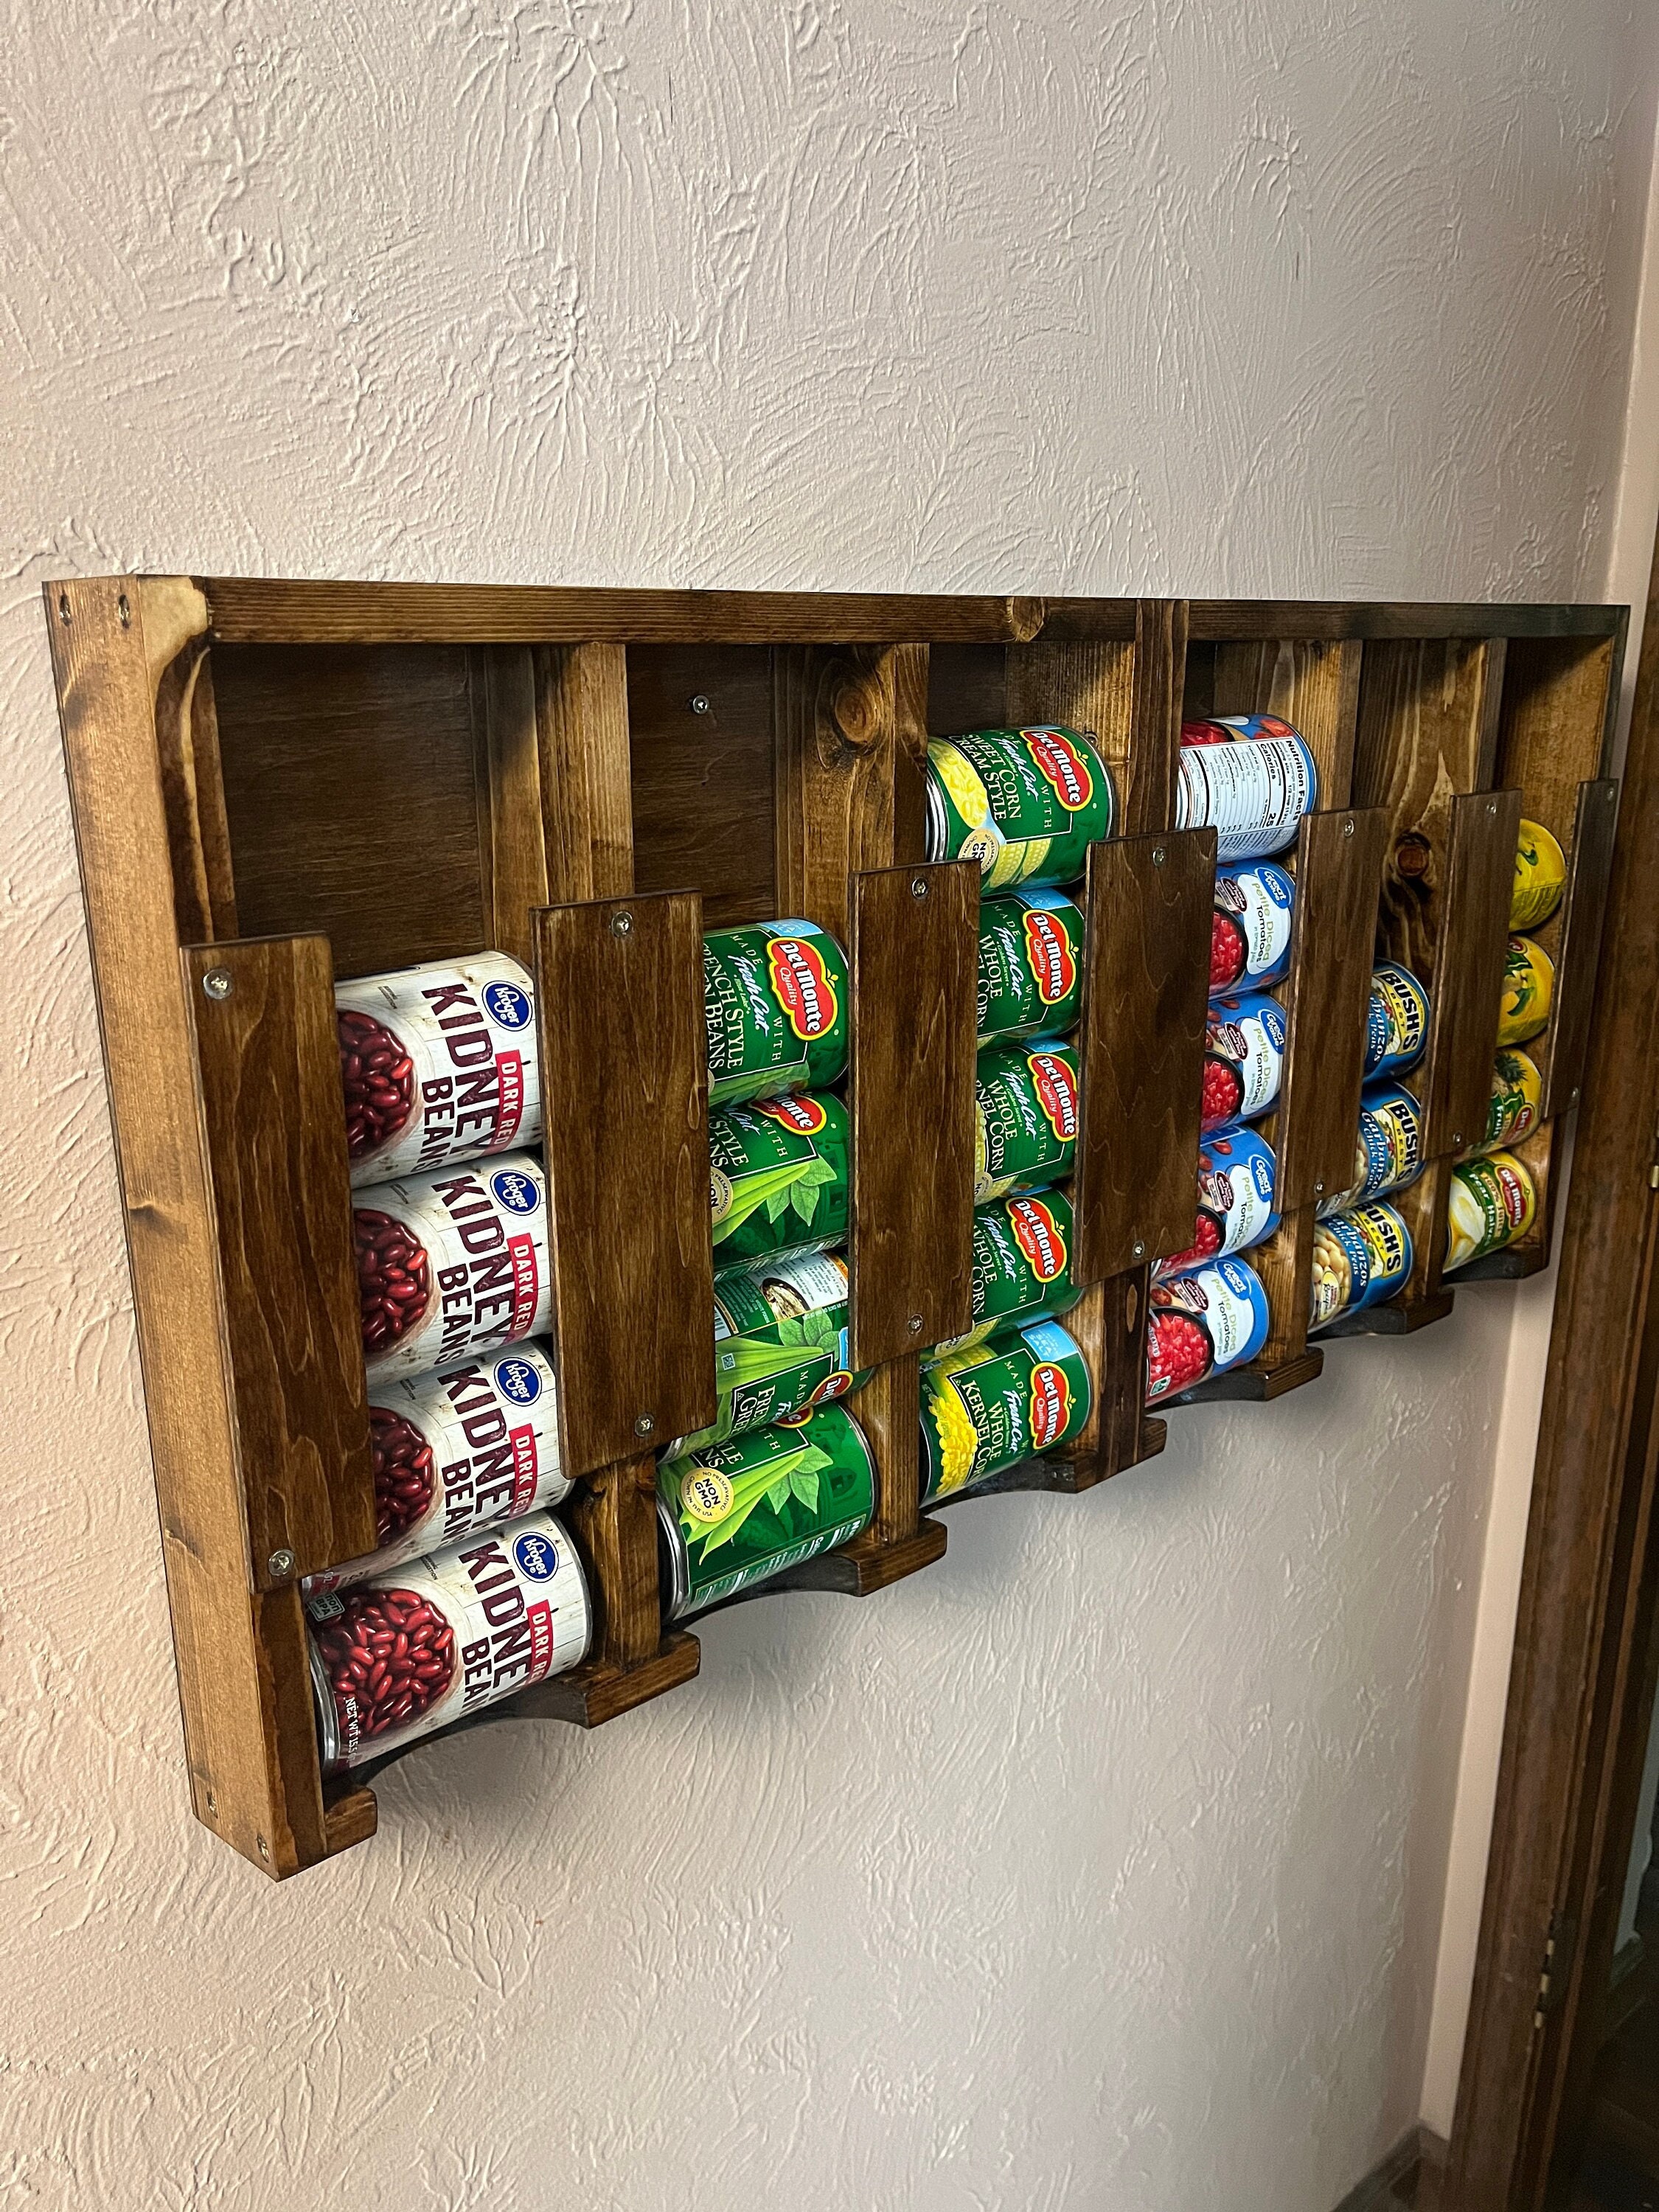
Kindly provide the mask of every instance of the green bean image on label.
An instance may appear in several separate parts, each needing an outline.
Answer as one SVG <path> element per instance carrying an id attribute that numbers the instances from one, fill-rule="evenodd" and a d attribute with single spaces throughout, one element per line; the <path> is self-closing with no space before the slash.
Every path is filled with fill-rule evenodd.
<path id="1" fill-rule="evenodd" d="M 815 1244 L 826 1247 L 844 1238 L 848 1226 L 849 1127 L 846 1108 L 833 1095 L 803 1094 L 714 1109 L 709 1115 L 712 1221 L 715 1267 Z"/>
<path id="2" fill-rule="evenodd" d="M 869 1379 L 869 1373 L 848 1368 L 848 1267 L 841 1254 L 811 1251 L 772 1257 L 721 1272 L 714 1284 L 716 1419 L 713 1426 L 672 1443 L 666 1449 L 669 1456 L 744 1434 L 848 1394 Z"/>
<path id="3" fill-rule="evenodd" d="M 848 1061 L 848 970 L 844 956 L 835 939 L 810 921 L 793 920 L 710 932 L 703 939 L 703 973 L 711 1105 L 828 1086 L 843 1074 Z"/>

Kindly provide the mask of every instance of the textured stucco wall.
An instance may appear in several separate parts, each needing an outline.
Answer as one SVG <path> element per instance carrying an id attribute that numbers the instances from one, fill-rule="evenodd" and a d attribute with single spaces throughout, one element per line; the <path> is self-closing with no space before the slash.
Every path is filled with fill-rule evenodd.
<path id="1" fill-rule="evenodd" d="M 106 1115 L 38 598 L 43 576 L 126 566 L 743 585 L 1552 596 L 1601 591 L 1620 447 L 1652 100 L 1648 11 L 1608 0 L 1242 0 L 1235 6 L 738 0 L 716 9 L 496 0 L 10 5 L 0 77 L 0 744 L 9 1085 L 0 1106 L 0 1344 L 8 1380 L 0 1512 L 0 2204 L 288 2210 L 380 2192 L 426 2206 L 1106 2208 L 1106 2212 L 1324 2212 L 1417 2111 L 1510 1294 L 1486 1289 L 1419 1345 L 1336 1347 L 1324 1383 L 1276 1407 L 1185 1414 L 1164 1457 L 1085 1501 L 1007 1499 L 957 1512 L 943 1567 L 864 1607 L 817 1597 L 754 1605 L 709 1629 L 700 1684 L 597 1736 L 510 1724 L 414 1756 L 385 1784 L 378 1843 L 276 1892 L 188 1822 Z"/>

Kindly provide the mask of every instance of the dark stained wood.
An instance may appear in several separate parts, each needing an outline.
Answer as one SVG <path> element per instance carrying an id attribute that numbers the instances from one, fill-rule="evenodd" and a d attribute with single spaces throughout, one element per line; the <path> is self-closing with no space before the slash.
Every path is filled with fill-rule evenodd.
<path id="1" fill-rule="evenodd" d="M 215 689 L 207 641 L 198 628 L 201 599 L 183 579 L 161 579 L 149 583 L 134 580 L 126 593 L 130 619 L 135 605 L 140 611 L 155 698 L 155 726 L 173 879 L 176 927 L 182 942 L 236 935 L 238 927 L 234 878 L 221 770 Z"/>
<path id="2" fill-rule="evenodd" d="M 895 741 L 894 795 L 894 857 L 896 861 L 921 861 L 927 857 L 927 759 L 930 650 L 927 646 L 908 645 L 896 647 L 893 654 Z"/>
<path id="3" fill-rule="evenodd" d="M 245 940 L 187 950 L 181 956 L 216 1236 L 236 1439 L 253 1581 L 266 1589 L 368 1553 L 377 1543 L 367 1397 L 329 947 L 323 939 Z M 206 980 L 230 988 L 222 998 L 208 995 Z"/>
<path id="4" fill-rule="evenodd" d="M 776 870 L 780 903 L 788 915 L 813 920 L 846 945 L 849 930 L 849 876 L 890 865 L 895 857 L 895 781 L 897 750 L 895 654 L 868 649 L 780 647 L 773 655 L 774 719 L 776 748 Z"/>
<path id="5" fill-rule="evenodd" d="M 1537 933 L 1554 958 L 1556 972 L 1551 1021 L 1542 1036 L 1527 1048 L 1539 1065 L 1543 1080 L 1543 1115 L 1547 1118 L 1573 1108 L 1580 1095 L 1595 1008 L 1595 984 L 1611 876 L 1619 799 L 1618 782 L 1604 778 L 1580 785 L 1568 853 L 1568 880 L 1561 907 L 1551 923 L 1555 943 Z"/>
<path id="6" fill-rule="evenodd" d="M 1147 1419 L 1145 1409 L 1147 1294 L 1151 1269 L 1142 1265 L 1089 1287 L 1063 1322 L 1083 1351 L 1094 1388 L 1094 1402 L 1088 1422 L 1066 1449 L 1071 1472 L 1064 1484 L 1042 1486 L 1079 1490 L 1091 1486 L 1162 1450 L 1165 1439 L 1163 1422 Z"/>
<path id="7" fill-rule="evenodd" d="M 554 586 L 216 578 L 198 580 L 210 608 L 215 641 L 267 644 L 707 642 L 894 643 L 915 641 L 1019 639 L 1034 635 L 1042 623 L 1042 601 L 993 597 L 619 590 Z"/>
<path id="8" fill-rule="evenodd" d="M 661 895 L 544 908 L 537 917 L 537 976 L 562 1447 L 567 1473 L 583 1475 L 714 1420 L 712 1260 L 708 1218 L 707 1059 L 702 1011 L 701 912 L 695 894 Z"/>
<path id="9" fill-rule="evenodd" d="M 706 927 L 721 927 L 780 915 L 774 860 L 774 753 L 770 652 L 765 646 L 631 646 L 627 653 L 635 878 L 640 891 L 695 888 L 702 894 Z"/>
<path id="10" fill-rule="evenodd" d="M 1424 1104 L 1424 1157 L 1459 1152 L 1484 1130 L 1491 1095 L 1508 932 L 1509 903 L 1520 813 L 1519 793 L 1466 793 L 1453 800 L 1442 929 L 1431 990 L 1430 1042 L 1419 1094 Z"/>
<path id="11" fill-rule="evenodd" d="M 1079 1040 L 1083 1106 L 1073 1194 L 1076 1218 L 1075 1279 L 1091 1283 L 1188 1247 L 1194 1231 L 1216 835 L 1207 830 L 1146 833 L 1091 847 L 1086 892 L 1088 975 Z"/>
<path id="12" fill-rule="evenodd" d="M 952 735 L 1010 726 L 1007 652 L 1003 644 L 935 644 L 930 647 L 927 727 L 934 735 Z"/>
<path id="13" fill-rule="evenodd" d="M 1270 1317 L 1269 1335 L 1251 1369 L 1265 1380 L 1285 1370 L 1297 1382 L 1312 1379 L 1304 1364 L 1311 1297 L 1313 1245 L 1316 1225 L 1313 1206 L 1284 1213 L 1275 1234 L 1243 1255 L 1260 1276 L 1267 1297 Z"/>
<path id="14" fill-rule="evenodd" d="M 1597 604 L 1516 603 L 1294 602 L 1237 600 L 1193 600 L 1191 635 L 1206 640 L 1352 639 L 1406 641 L 1575 635 L 1601 636 L 1621 633 L 1625 610 Z M 1053 634 L 1074 601 L 1048 600 L 1044 633 Z"/>
<path id="15" fill-rule="evenodd" d="M 1147 600 L 1137 604 L 1130 714 L 1137 760 L 1127 792 L 1122 795 L 1121 830 L 1129 835 L 1174 826 L 1184 667 L 1189 631 L 1188 606 L 1183 600 Z"/>
<path id="16" fill-rule="evenodd" d="M 1379 1315 L 1393 1307 L 1411 1311 L 1438 1303 L 1443 1297 L 1442 1273 L 1446 1247 L 1448 1195 L 1454 1161 L 1444 1157 L 1432 1159 L 1415 1182 L 1403 1190 L 1390 1194 L 1389 1200 L 1405 1222 L 1413 1243 L 1413 1268 L 1403 1290 L 1387 1306 L 1375 1310 Z"/>
<path id="17" fill-rule="evenodd" d="M 1004 648 L 1006 723 L 1011 728 L 1054 725 L 1090 732 L 1110 773 L 1116 802 L 1116 827 L 1121 829 L 1135 769 L 1132 736 L 1135 648 L 1133 640 L 1048 641 Z"/>
<path id="18" fill-rule="evenodd" d="M 700 1670 L 701 1650 L 697 1637 L 682 1630 L 664 1632 L 659 1649 L 635 1664 L 620 1667 L 590 1660 L 550 1679 L 495 1709 L 502 1717 L 550 1717 L 587 1728 L 599 1727 L 694 1679 Z"/>
<path id="19" fill-rule="evenodd" d="M 919 1514 L 920 1457 L 920 1412 L 918 1364 L 913 1353 L 884 1364 L 848 1404 L 869 1443 L 876 1469 L 874 1514 L 870 1526 L 848 1546 L 805 1562 L 763 1587 L 824 1589 L 857 1596 L 868 1596 L 937 1561 L 946 1549 L 946 1533 L 941 1522 Z"/>
<path id="20" fill-rule="evenodd" d="M 1444 1318 L 1455 1309 L 1455 1292 L 1446 1288 L 1430 1298 L 1388 1303 L 1341 1316 L 1320 1332 L 1320 1342 L 1346 1336 L 1409 1334 Z"/>
<path id="21" fill-rule="evenodd" d="M 371 1790 L 347 1781 L 334 1784 L 325 1791 L 325 1821 L 329 1855 L 370 1840 L 377 1832 L 378 1805 Z"/>
<path id="22" fill-rule="evenodd" d="M 854 878 L 849 953 L 853 1054 L 848 1091 L 852 1124 L 852 1212 L 849 1243 L 852 1365 L 856 1369 L 877 1365 L 966 1332 L 972 1325 L 972 1246 L 975 1144 L 975 992 L 980 869 L 969 860 L 874 871 Z"/>
<path id="23" fill-rule="evenodd" d="M 1350 805 L 1363 648 L 1358 639 L 1314 640 L 1286 638 L 1219 646 L 1215 653 L 1211 713 L 1226 714 L 1269 713 L 1291 722 L 1304 738 L 1315 757 L 1319 775 L 1319 804 L 1326 811 L 1341 810 Z"/>
<path id="24" fill-rule="evenodd" d="M 220 648 L 214 654 L 218 731 L 240 930 L 246 936 L 310 932 L 328 936 L 339 976 L 378 973 L 429 959 L 477 952 L 487 945 L 482 896 L 474 706 L 466 655 L 457 648 Z"/>
<path id="25" fill-rule="evenodd" d="M 533 957 L 532 911 L 550 902 L 546 847 L 543 827 L 543 793 L 536 706 L 536 672 L 532 653 L 525 647 L 477 647 L 470 655 L 469 679 L 474 713 L 476 801 L 479 842 L 482 925 L 486 942 L 529 965 Z"/>
<path id="26" fill-rule="evenodd" d="M 1267 1133 L 1276 1152 L 1279 1210 L 1291 1212 L 1346 1186 L 1352 1176 L 1360 1104 L 1374 935 L 1388 821 L 1383 809 L 1319 812 L 1304 817 L 1297 838 L 1291 968 L 1283 994 L 1289 1023 L 1280 1098 Z"/>
<path id="27" fill-rule="evenodd" d="M 550 896 L 559 902 L 622 896 L 634 883 L 625 649 L 620 643 L 587 643 L 539 647 L 533 655 L 542 799 L 542 824 Z"/>
<path id="28" fill-rule="evenodd" d="M 1304 1348 L 1298 1356 L 1269 1367 L 1258 1362 L 1222 1372 L 1170 1402 L 1175 1404 L 1218 1402 L 1269 1402 L 1317 1378 L 1323 1370 L 1323 1352 L 1317 1346 Z"/>
<path id="29" fill-rule="evenodd" d="M 157 635 L 148 639 L 143 599 L 113 580 L 50 585 L 46 606 L 112 1103 L 192 1797 L 197 1815 L 259 1869 L 281 1876 L 328 1854 L 297 1591 L 289 1589 L 262 1598 L 252 1592 L 206 1160 L 195 1104 L 194 1056 L 179 960 L 172 853 L 161 787 L 154 666 L 191 649 L 207 617 L 175 602 L 157 612 Z"/>

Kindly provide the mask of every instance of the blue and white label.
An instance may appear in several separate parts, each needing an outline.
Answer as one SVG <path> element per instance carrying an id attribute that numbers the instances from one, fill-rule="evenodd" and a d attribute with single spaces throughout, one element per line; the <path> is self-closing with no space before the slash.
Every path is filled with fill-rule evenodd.
<path id="1" fill-rule="evenodd" d="M 531 994 L 510 981 L 495 981 L 486 985 L 482 994 L 483 1003 L 489 1017 L 496 1026 L 512 1032 L 524 1030 L 532 1020 L 534 1010 Z"/>
<path id="2" fill-rule="evenodd" d="M 533 1179 L 521 1170 L 501 1170 L 489 1177 L 489 1187 L 499 1204 L 510 1212 L 526 1216 L 538 1211 L 540 1204 L 540 1194 Z"/>
<path id="3" fill-rule="evenodd" d="M 557 1572 L 561 1563 L 558 1548 L 549 1536 L 538 1530 L 529 1530 L 515 1538 L 512 1546 L 513 1557 L 520 1572 L 530 1581 L 542 1583 L 551 1580 Z"/>
<path id="4" fill-rule="evenodd" d="M 1218 830 L 1218 859 L 1222 861 L 1263 858 L 1294 843 L 1301 818 L 1317 804 L 1318 775 L 1311 754 L 1299 736 L 1253 738 L 1245 742 L 1182 745 L 1179 767 L 1176 828 L 1213 826 Z"/>
<path id="5" fill-rule="evenodd" d="M 1284 868 L 1266 861 L 1247 866 L 1218 869 L 1213 905 L 1236 925 L 1245 947 L 1245 965 L 1239 981 L 1246 987 L 1260 986 L 1279 979 L 1289 969 L 1295 881 Z"/>
<path id="6" fill-rule="evenodd" d="M 522 1358 L 516 1357 L 498 1361 L 493 1370 L 496 1388 L 503 1398 L 515 1405 L 524 1407 L 535 1403 L 543 1394 L 543 1379 L 535 1364 Z"/>

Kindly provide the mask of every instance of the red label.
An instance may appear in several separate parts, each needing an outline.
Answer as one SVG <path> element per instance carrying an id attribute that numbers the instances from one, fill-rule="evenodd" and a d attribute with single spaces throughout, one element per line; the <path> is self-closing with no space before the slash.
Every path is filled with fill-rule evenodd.
<path id="1" fill-rule="evenodd" d="M 508 1238 L 508 1249 L 512 1261 L 514 1285 L 514 1304 L 510 1338 L 515 1340 L 527 1335 L 532 1327 L 538 1295 L 538 1270 L 533 1238 L 528 1235 Z"/>
<path id="2" fill-rule="evenodd" d="M 1080 750 L 1059 731 L 1043 727 L 1022 732 L 1036 765 L 1054 789 L 1060 803 L 1067 811 L 1076 811 L 1088 805 L 1094 793 L 1091 767 Z"/>
<path id="3" fill-rule="evenodd" d="M 513 1516 L 516 1518 L 529 1511 L 533 1502 L 538 1471 L 536 1437 L 533 1427 L 527 1425 L 511 1430 L 509 1438 L 513 1456 Z"/>
<path id="4" fill-rule="evenodd" d="M 1056 1054 L 1040 1053 L 1027 1055 L 1037 1100 L 1055 1135 L 1064 1142 L 1074 1140 L 1078 1127 L 1078 1094 L 1071 1070 Z"/>
<path id="5" fill-rule="evenodd" d="M 1056 1004 L 1071 992 L 1077 981 L 1077 964 L 1067 931 L 1053 913 L 1029 908 L 1023 918 L 1027 962 L 1035 980 L 1040 997 L 1046 1005 Z"/>
<path id="6" fill-rule="evenodd" d="M 1039 1281 L 1047 1283 L 1058 1276 L 1066 1264 L 1066 1252 L 1063 1232 L 1050 1209 L 1038 1199 L 1018 1199 L 1009 1203 L 1008 1216 L 1021 1249 Z"/>
<path id="7" fill-rule="evenodd" d="M 1510 1168 L 1504 1165 L 1498 1165 L 1497 1178 L 1501 1199 L 1512 1231 L 1518 1231 L 1525 1219 L 1527 1210 L 1527 1193 L 1520 1180 Z"/>
<path id="8" fill-rule="evenodd" d="M 768 950 L 769 982 L 798 1039 L 808 1042 L 832 1029 L 838 1010 L 836 994 L 820 951 L 812 944 L 793 937 L 772 939 Z"/>
<path id="9" fill-rule="evenodd" d="M 554 1640 L 552 1611 L 550 1602 L 544 1600 L 526 1606 L 526 1620 L 531 1638 L 531 1651 L 526 1679 L 533 1682 L 545 1676 L 550 1667 L 554 1653 Z"/>
<path id="10" fill-rule="evenodd" d="M 493 1143 L 495 1150 L 507 1149 L 515 1139 L 522 1120 L 524 1103 L 524 1070 L 522 1055 L 516 1052 L 501 1052 L 496 1056 L 498 1083 L 497 1108 Z"/>
<path id="11" fill-rule="evenodd" d="M 853 1378 L 849 1371 L 837 1370 L 826 1377 L 817 1388 L 807 1402 L 806 1411 L 845 1395 L 851 1386 Z"/>
<path id="12" fill-rule="evenodd" d="M 1034 1366 L 1030 1380 L 1030 1425 L 1034 1448 L 1040 1452 L 1064 1433 L 1071 1408 L 1071 1387 L 1062 1370 L 1047 1362 Z"/>
<path id="13" fill-rule="evenodd" d="M 755 1103 L 754 1111 L 777 1120 L 782 1126 L 808 1136 L 815 1135 L 824 1127 L 828 1118 L 825 1109 L 818 1101 L 806 1095 L 793 1095 Z"/>

